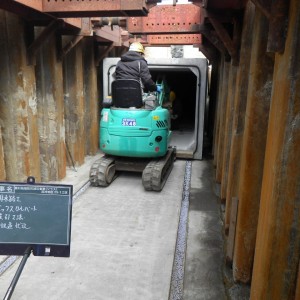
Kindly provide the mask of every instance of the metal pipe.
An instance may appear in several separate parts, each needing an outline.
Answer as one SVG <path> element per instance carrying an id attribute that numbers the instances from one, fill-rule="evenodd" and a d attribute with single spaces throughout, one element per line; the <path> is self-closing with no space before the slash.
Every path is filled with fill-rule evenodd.
<path id="1" fill-rule="evenodd" d="M 29 256 L 30 256 L 32 250 L 32 246 L 28 246 L 24 253 L 22 260 L 14 277 L 3 300 L 7 300 L 11 299 L 11 297 L 15 288 L 17 284 L 21 274 Z"/>

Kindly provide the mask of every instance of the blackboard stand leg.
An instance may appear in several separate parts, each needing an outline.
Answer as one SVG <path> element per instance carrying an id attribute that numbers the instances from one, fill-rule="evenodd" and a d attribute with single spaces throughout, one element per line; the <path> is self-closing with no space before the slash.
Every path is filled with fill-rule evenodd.
<path id="1" fill-rule="evenodd" d="M 27 260 L 31 253 L 32 249 L 32 247 L 30 246 L 26 249 L 21 262 L 15 275 L 5 296 L 3 300 L 7 300 L 11 299 L 11 297 L 16 286 L 20 276 L 27 261 Z"/>

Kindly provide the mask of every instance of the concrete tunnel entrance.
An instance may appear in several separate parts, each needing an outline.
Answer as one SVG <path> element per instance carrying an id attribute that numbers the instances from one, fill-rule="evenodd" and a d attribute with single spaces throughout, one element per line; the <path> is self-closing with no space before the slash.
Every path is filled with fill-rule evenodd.
<path id="1" fill-rule="evenodd" d="M 196 145 L 193 137 L 197 131 L 196 124 L 196 102 L 197 76 L 188 69 L 158 70 L 160 71 L 152 70 L 150 66 L 150 72 L 155 82 L 160 76 L 164 76 L 168 86 L 175 92 L 176 98 L 172 106 L 174 118 L 171 121 L 171 128 L 172 132 L 171 145 L 175 146 L 179 149 L 178 156 L 188 158 L 192 157 Z"/>
<path id="2" fill-rule="evenodd" d="M 204 124 L 205 109 L 207 97 L 207 59 L 195 58 L 191 59 L 185 58 L 176 59 L 148 58 L 148 66 L 154 81 L 163 76 L 167 82 L 168 86 L 172 87 L 176 94 L 176 99 L 174 103 L 174 109 L 178 115 L 177 119 L 172 119 L 171 124 L 172 136 L 170 145 L 177 147 L 177 157 L 191 159 L 202 159 L 203 152 Z M 111 93 L 111 83 L 114 79 L 113 74 L 119 58 L 105 58 L 103 62 L 103 98 L 105 99 Z"/>

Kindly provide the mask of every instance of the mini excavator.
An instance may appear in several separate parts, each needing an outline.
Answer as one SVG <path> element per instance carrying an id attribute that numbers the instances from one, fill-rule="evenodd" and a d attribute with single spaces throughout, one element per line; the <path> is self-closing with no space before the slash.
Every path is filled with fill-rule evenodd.
<path id="1" fill-rule="evenodd" d="M 176 148 L 168 146 L 171 137 L 170 122 L 170 112 L 162 106 L 168 95 L 168 87 L 164 80 L 156 84 L 161 86 L 161 92 L 143 93 L 140 82 L 136 80 L 122 80 L 116 80 L 112 82 L 112 95 L 103 101 L 103 108 L 101 112 L 100 127 L 100 149 L 105 155 L 98 160 L 91 166 L 90 173 L 90 182 L 92 186 L 107 187 L 115 178 L 118 171 L 125 171 L 142 172 L 142 183 L 146 191 L 161 191 L 172 169 L 176 156 Z"/>

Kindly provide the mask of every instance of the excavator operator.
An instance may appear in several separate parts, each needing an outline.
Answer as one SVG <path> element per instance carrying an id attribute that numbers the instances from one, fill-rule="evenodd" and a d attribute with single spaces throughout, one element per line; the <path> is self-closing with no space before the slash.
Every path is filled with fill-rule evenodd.
<path id="1" fill-rule="evenodd" d="M 115 76 L 116 80 L 121 79 L 134 79 L 142 83 L 146 90 L 151 92 L 155 91 L 160 92 L 162 87 L 156 85 L 152 79 L 151 75 L 149 71 L 147 62 L 144 57 L 144 53 L 145 53 L 143 45 L 139 42 L 133 42 L 130 46 L 128 52 L 122 55 L 120 60 L 116 66 Z"/>

